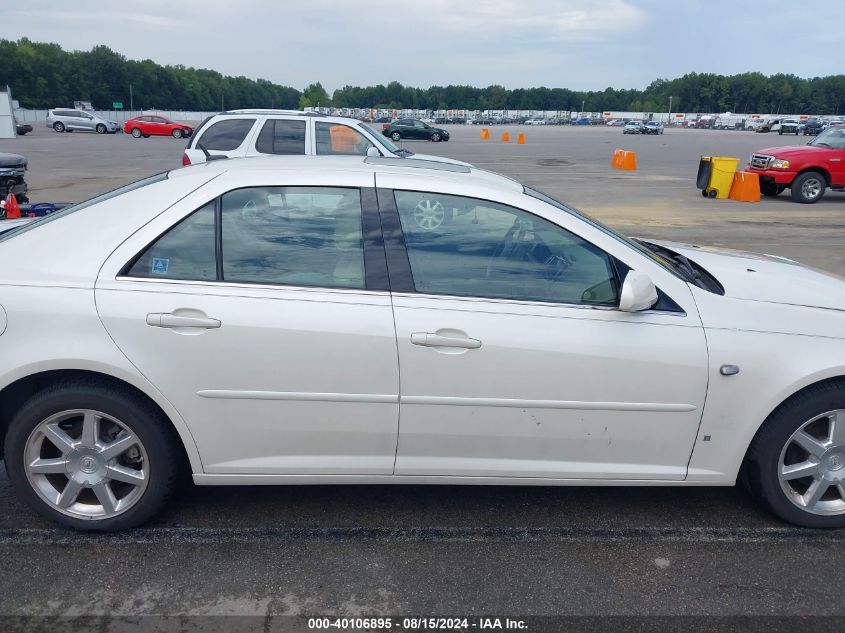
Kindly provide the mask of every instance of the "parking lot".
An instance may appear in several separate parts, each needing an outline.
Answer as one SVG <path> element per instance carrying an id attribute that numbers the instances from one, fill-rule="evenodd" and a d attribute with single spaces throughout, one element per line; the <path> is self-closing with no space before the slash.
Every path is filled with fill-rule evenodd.
<path id="1" fill-rule="evenodd" d="M 738 488 L 673 488 L 395 487 L 187 488 L 147 528 L 115 535 L 84 535 L 63 530 L 37 517 L 15 498 L 3 473 L 0 486 L 0 613 L 17 615 L 114 616 L 215 614 L 259 616 L 254 630 L 273 630 L 272 615 L 335 614 L 513 614 L 522 616 L 603 614 L 623 617 L 714 615 L 840 615 L 845 532 L 801 530 L 775 520 Z M 512 177 L 567 202 L 625 233 L 776 254 L 845 275 L 845 194 L 830 192 L 815 206 L 792 203 L 788 193 L 756 204 L 704 199 L 694 185 L 700 154 L 746 158 L 760 148 L 804 143 L 808 138 L 744 132 L 670 129 L 660 136 L 623 136 L 620 127 L 490 127 L 491 141 L 481 141 L 478 126 L 452 126 L 450 143 L 402 142 L 407 149 L 457 158 Z M 0 141 L 0 151 L 27 155 L 31 201 L 75 202 L 156 172 L 179 167 L 185 142 L 169 138 L 134 139 L 126 135 L 58 134 L 40 126 L 24 138 Z M 615 147 L 637 151 L 638 171 L 612 171 L 609 160 Z M 527 133 L 525 145 L 513 143 L 519 130 Z M 508 130 L 512 143 L 497 140 Z M 96 577 L 96 588 L 84 589 Z"/>
<path id="2" fill-rule="evenodd" d="M 845 194 L 828 191 L 824 200 L 812 206 L 792 203 L 788 192 L 756 204 L 704 199 L 694 185 L 700 155 L 734 156 L 746 161 L 752 152 L 766 147 L 805 144 L 809 137 L 745 132 L 687 129 L 667 129 L 664 135 L 624 135 L 618 127 L 550 126 L 532 127 L 492 126 L 490 141 L 481 141 L 479 126 L 450 126 L 451 142 L 436 144 L 425 141 L 402 141 L 403 147 L 422 153 L 434 153 L 470 162 L 479 167 L 502 173 L 571 204 L 628 234 L 728 247 L 780 255 L 842 274 L 845 270 Z M 33 202 L 60 201 L 75 202 L 145 176 L 180 166 L 185 141 L 164 137 L 135 139 L 123 134 L 103 136 L 83 133 L 57 134 L 41 125 L 31 134 L 15 140 L 0 140 L 0 152 L 16 152 L 29 157 L 28 181 Z M 615 147 L 637 151 L 638 170 L 632 173 L 610 169 L 610 158 Z M 526 145 L 515 144 L 518 131 L 526 132 Z M 504 131 L 511 134 L 510 144 L 498 141 Z"/>

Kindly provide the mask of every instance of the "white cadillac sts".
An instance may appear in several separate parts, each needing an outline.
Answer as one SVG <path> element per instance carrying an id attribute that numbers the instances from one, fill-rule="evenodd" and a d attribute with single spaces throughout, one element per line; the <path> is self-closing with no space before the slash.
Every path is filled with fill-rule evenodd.
<path id="1" fill-rule="evenodd" d="M 217 160 L 149 178 L 0 234 L 0 420 L 6 468 L 15 491 L 44 516 L 79 529 L 116 530 L 140 524 L 161 509 L 179 478 L 190 473 L 197 484 L 309 484 L 732 485 L 739 479 L 776 515 L 797 525 L 824 527 L 845 526 L 845 285 L 842 278 L 777 257 L 629 239 L 541 193 L 473 167 L 399 158 L 304 157 Z"/>

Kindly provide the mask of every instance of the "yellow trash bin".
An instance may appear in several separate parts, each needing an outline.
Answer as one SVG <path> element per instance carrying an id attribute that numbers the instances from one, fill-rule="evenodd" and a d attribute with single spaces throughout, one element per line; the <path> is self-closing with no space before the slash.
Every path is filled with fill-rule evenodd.
<path id="1" fill-rule="evenodd" d="M 697 180 L 697 185 L 702 191 L 702 195 L 706 197 L 724 199 L 728 198 L 735 173 L 740 162 L 740 158 L 701 156 Z"/>

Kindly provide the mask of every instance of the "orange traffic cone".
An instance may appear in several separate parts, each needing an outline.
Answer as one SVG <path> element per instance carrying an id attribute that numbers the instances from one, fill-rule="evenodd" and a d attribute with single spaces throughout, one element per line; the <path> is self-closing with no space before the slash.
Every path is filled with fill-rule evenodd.
<path id="1" fill-rule="evenodd" d="M 490 136 L 489 129 L 485 128 L 481 130 L 481 140 L 489 140 Z"/>
<path id="2" fill-rule="evenodd" d="M 752 172 L 738 171 L 734 175 L 733 181 L 730 189 L 729 198 L 736 201 L 745 202 L 760 202 L 761 196 L 758 174 Z"/>
<path id="3" fill-rule="evenodd" d="M 517 144 L 521 145 L 525 144 L 525 134 L 521 132 L 518 135 L 517 140 Z"/>
<path id="4" fill-rule="evenodd" d="M 611 165 L 612 168 L 621 169 L 622 167 L 622 158 L 624 153 L 624 149 L 615 149 L 612 156 Z"/>
<path id="5" fill-rule="evenodd" d="M 7 197 L 5 201 L 5 217 L 8 219 L 21 218 L 21 214 L 19 206 L 15 195 L 10 193 Z"/>
<path id="6" fill-rule="evenodd" d="M 505 132 L 502 134 L 501 141 L 506 143 L 509 142 L 510 142 L 510 136 L 509 132 Z"/>
<path id="7" fill-rule="evenodd" d="M 626 151 L 623 153 L 622 160 L 621 169 L 626 170 L 637 170 L 636 153 L 633 151 Z"/>

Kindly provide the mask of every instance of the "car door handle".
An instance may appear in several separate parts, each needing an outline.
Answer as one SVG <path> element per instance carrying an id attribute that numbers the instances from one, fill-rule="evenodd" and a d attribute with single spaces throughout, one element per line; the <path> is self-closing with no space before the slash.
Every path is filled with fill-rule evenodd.
<path id="1" fill-rule="evenodd" d="M 221 327 L 221 321 L 213 318 L 193 316 L 185 316 L 168 313 L 149 313 L 146 318 L 146 323 L 151 326 L 165 328 L 184 328 L 215 329 Z"/>
<path id="2" fill-rule="evenodd" d="M 466 337 L 456 337 L 444 336 L 432 333 L 418 332 L 411 334 L 411 344 L 430 347 L 447 347 L 469 349 L 476 349 L 480 348 L 482 344 L 480 340 Z"/>

